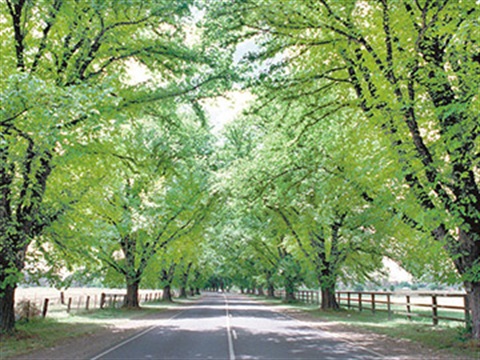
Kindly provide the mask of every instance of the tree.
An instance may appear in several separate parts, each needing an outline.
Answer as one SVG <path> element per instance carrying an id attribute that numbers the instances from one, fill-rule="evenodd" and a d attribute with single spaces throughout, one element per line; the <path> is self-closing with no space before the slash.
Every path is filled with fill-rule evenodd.
<path id="1" fill-rule="evenodd" d="M 73 237 L 70 247 L 81 254 L 81 262 L 86 257 L 92 260 L 93 267 L 98 266 L 108 268 L 112 271 L 107 279 L 114 279 L 116 274 L 122 276 L 127 290 L 125 307 L 134 308 L 139 307 L 138 298 L 138 290 L 146 273 L 151 270 L 150 263 L 157 261 L 157 253 L 173 246 L 180 240 L 185 247 L 186 242 L 182 240 L 196 229 L 205 218 L 209 210 L 210 199 L 208 185 L 208 171 L 205 167 L 205 161 L 196 158 L 206 155 L 208 137 L 202 127 L 185 119 L 175 121 L 175 125 L 161 124 L 158 119 L 143 119 L 141 128 L 127 127 L 118 135 L 125 141 L 121 143 L 112 135 L 108 138 L 112 143 L 108 152 L 104 154 L 103 165 L 105 173 L 103 181 L 91 190 L 86 202 L 77 207 L 77 223 L 71 217 L 65 226 L 78 233 L 85 233 L 83 237 Z M 175 265 L 169 269 L 161 269 L 155 272 L 166 271 L 166 275 L 174 274 Z M 171 263 L 176 265 L 177 259 L 172 259 Z"/>
<path id="2" fill-rule="evenodd" d="M 280 58 L 264 71 L 253 73 L 254 80 L 261 79 L 270 92 L 269 100 L 286 93 L 308 96 L 317 101 L 311 103 L 310 113 L 298 125 L 304 134 L 331 116 L 352 108 L 358 116 L 352 118 L 367 121 L 376 132 L 388 158 L 395 162 L 397 171 L 385 178 L 385 186 L 392 180 L 399 181 L 409 189 L 408 195 L 397 199 L 400 219 L 428 234 L 445 247 L 467 290 L 472 310 L 474 338 L 480 337 L 480 283 L 478 275 L 480 252 L 479 225 L 478 149 L 478 91 L 475 81 L 480 71 L 475 33 L 478 10 L 475 1 L 375 2 L 356 1 L 338 2 L 322 0 L 318 2 L 282 3 L 264 2 L 260 5 L 249 1 L 234 3 L 228 10 L 215 5 L 211 6 L 211 34 L 226 33 L 225 43 L 237 43 L 247 38 L 256 38 L 259 51 L 248 60 Z M 331 99 L 331 93 L 341 95 Z"/>
<path id="3" fill-rule="evenodd" d="M 146 2 L 114 1 L 42 1 L 8 0 L 0 4 L 0 31 L 3 45 L 0 60 L 2 71 L 2 111 L 0 117 L 1 150 L 0 185 L 2 196 L 0 202 L 0 249 L 1 253 L 0 270 L 0 325 L 2 333 L 14 330 L 14 292 L 22 271 L 27 250 L 34 239 L 40 239 L 42 234 L 67 208 L 54 212 L 47 206 L 46 192 L 52 175 L 71 146 L 80 144 L 87 145 L 93 134 L 120 124 L 123 115 L 133 109 L 140 111 L 142 105 L 177 96 L 187 97 L 210 79 L 205 71 L 193 81 L 191 69 L 203 61 L 197 52 L 185 46 L 181 20 L 190 10 L 188 1 L 152 1 Z M 152 71 L 160 82 L 152 80 L 142 84 L 127 82 L 127 72 L 132 61 Z"/>

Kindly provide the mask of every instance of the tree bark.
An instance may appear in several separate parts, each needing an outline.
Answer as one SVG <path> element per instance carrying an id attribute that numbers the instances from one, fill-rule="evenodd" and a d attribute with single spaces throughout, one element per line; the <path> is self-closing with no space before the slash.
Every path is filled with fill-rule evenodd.
<path id="1" fill-rule="evenodd" d="M 285 301 L 287 302 L 291 302 L 296 300 L 295 295 L 295 287 L 293 278 L 289 276 L 285 276 L 284 280 L 285 290 Z"/>
<path id="2" fill-rule="evenodd" d="M 139 302 L 139 296 L 138 292 L 139 288 L 139 281 L 137 280 L 133 280 L 127 279 L 127 293 L 123 307 L 126 308 L 138 308 L 140 307 Z"/>
<path id="3" fill-rule="evenodd" d="M 187 298 L 187 293 L 186 288 L 185 286 L 181 286 L 180 289 L 179 298 Z"/>
<path id="4" fill-rule="evenodd" d="M 15 313 L 14 309 L 15 301 L 15 293 L 16 285 L 7 285 L 0 297 L 0 334 L 9 334 L 14 332 L 15 326 Z"/>
<path id="5" fill-rule="evenodd" d="M 257 290 L 258 297 L 259 296 L 263 296 L 265 295 L 264 291 L 262 287 L 258 287 Z"/>
<path id="6" fill-rule="evenodd" d="M 322 288 L 321 291 L 321 308 L 322 310 L 333 309 L 339 309 L 339 306 L 335 296 L 335 289 L 327 288 Z"/>
<path id="7" fill-rule="evenodd" d="M 173 302 L 171 290 L 171 287 L 169 283 L 168 285 L 164 286 L 163 290 L 162 299 L 164 301 L 169 302 Z"/>
<path id="8" fill-rule="evenodd" d="M 465 286 L 467 290 L 468 303 L 470 308 L 471 314 L 472 337 L 475 339 L 480 339 L 480 282 L 474 282 L 472 283 L 466 283 Z"/>
<path id="9" fill-rule="evenodd" d="M 267 292 L 267 297 L 270 298 L 274 298 L 275 296 L 275 289 L 273 284 L 269 283 L 268 285 Z"/>
<path id="10" fill-rule="evenodd" d="M 192 262 L 190 262 L 182 274 L 180 292 L 179 297 L 182 298 L 187 298 L 187 292 L 186 288 L 187 288 L 188 279 L 192 265 Z"/>
<path id="11" fill-rule="evenodd" d="M 285 293 L 285 302 L 291 302 L 296 300 L 294 291 L 292 290 L 286 290 Z"/>

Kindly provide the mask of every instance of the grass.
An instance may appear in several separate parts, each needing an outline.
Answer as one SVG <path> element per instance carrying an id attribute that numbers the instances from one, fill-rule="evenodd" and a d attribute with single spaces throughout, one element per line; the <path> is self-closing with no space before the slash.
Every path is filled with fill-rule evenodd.
<path id="1" fill-rule="evenodd" d="M 118 309 L 113 309 L 109 308 L 101 310 L 86 311 L 67 314 L 65 311 L 61 312 L 54 312 L 44 319 L 40 318 L 35 318 L 28 321 L 18 321 L 16 325 L 16 332 L 12 335 L 0 335 L 0 359 L 17 356 L 21 354 L 54 346 L 60 342 L 67 339 L 89 334 L 92 334 L 107 328 L 117 321 L 132 319 L 138 319 L 179 304 L 180 302 L 172 304 L 171 303 L 153 302 L 143 305 L 141 309 L 136 310 Z"/>
<path id="2" fill-rule="evenodd" d="M 360 312 L 357 310 L 321 311 L 316 305 L 309 305 L 299 302 L 282 305 L 295 309 L 301 310 L 308 314 L 314 319 L 325 320 L 371 331 L 375 333 L 386 335 L 391 337 L 411 340 L 430 348 L 450 353 L 452 357 L 480 359 L 480 342 L 476 341 L 470 339 L 463 323 L 446 321 L 441 321 L 439 325 L 432 327 L 432 320 L 427 318 L 416 317 L 409 321 L 405 316 L 393 315 L 389 320 L 387 312 L 377 312 L 373 315 L 371 311 L 367 310 Z M 265 299 L 269 304 L 278 305 L 281 301 Z"/>
<path id="3" fill-rule="evenodd" d="M 12 335 L 0 335 L 0 358 L 10 357 L 35 350 L 53 346 L 61 340 L 96 332 L 106 327 L 99 324 L 92 323 L 72 322 L 64 322 L 53 319 L 45 318 L 47 319 L 36 318 L 38 319 L 32 319 L 27 322 L 19 321 L 16 327 L 16 332 Z"/>

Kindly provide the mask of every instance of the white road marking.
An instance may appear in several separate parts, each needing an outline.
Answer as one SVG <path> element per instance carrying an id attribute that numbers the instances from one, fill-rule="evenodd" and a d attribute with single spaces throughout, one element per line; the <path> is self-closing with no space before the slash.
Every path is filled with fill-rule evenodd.
<path id="1" fill-rule="evenodd" d="M 238 338 L 237 334 L 235 330 L 232 330 L 233 337 L 236 341 Z"/>
<path id="2" fill-rule="evenodd" d="M 115 350 L 148 333 L 159 326 L 160 325 L 155 325 L 139 333 L 132 337 L 131 337 L 107 350 L 96 356 L 90 359 L 91 360 L 97 360 Z M 184 310 L 167 319 L 167 321 L 171 320 L 175 318 L 184 312 L 186 310 Z"/>
<path id="3" fill-rule="evenodd" d="M 226 318 L 226 326 L 228 343 L 229 355 L 229 360 L 235 360 L 235 355 L 233 345 L 232 335 L 230 323 L 230 319 L 231 315 L 229 312 L 228 300 L 225 294 L 224 296 L 225 300 Z"/>

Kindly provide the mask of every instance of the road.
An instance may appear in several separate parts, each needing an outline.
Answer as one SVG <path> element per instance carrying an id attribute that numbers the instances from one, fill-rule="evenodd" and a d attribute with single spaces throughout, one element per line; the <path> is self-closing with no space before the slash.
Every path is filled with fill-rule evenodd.
<path id="1" fill-rule="evenodd" d="M 158 324 L 97 355 L 90 360 L 123 359 L 175 359 L 179 360 L 208 359 L 244 360 L 251 359 L 375 359 L 380 357 L 368 349 L 356 347 L 348 342 L 336 338 L 323 331 L 312 328 L 302 322 L 275 311 L 268 306 L 251 300 L 244 296 L 232 294 L 207 293 L 197 302 L 166 320 L 159 320 Z"/>

